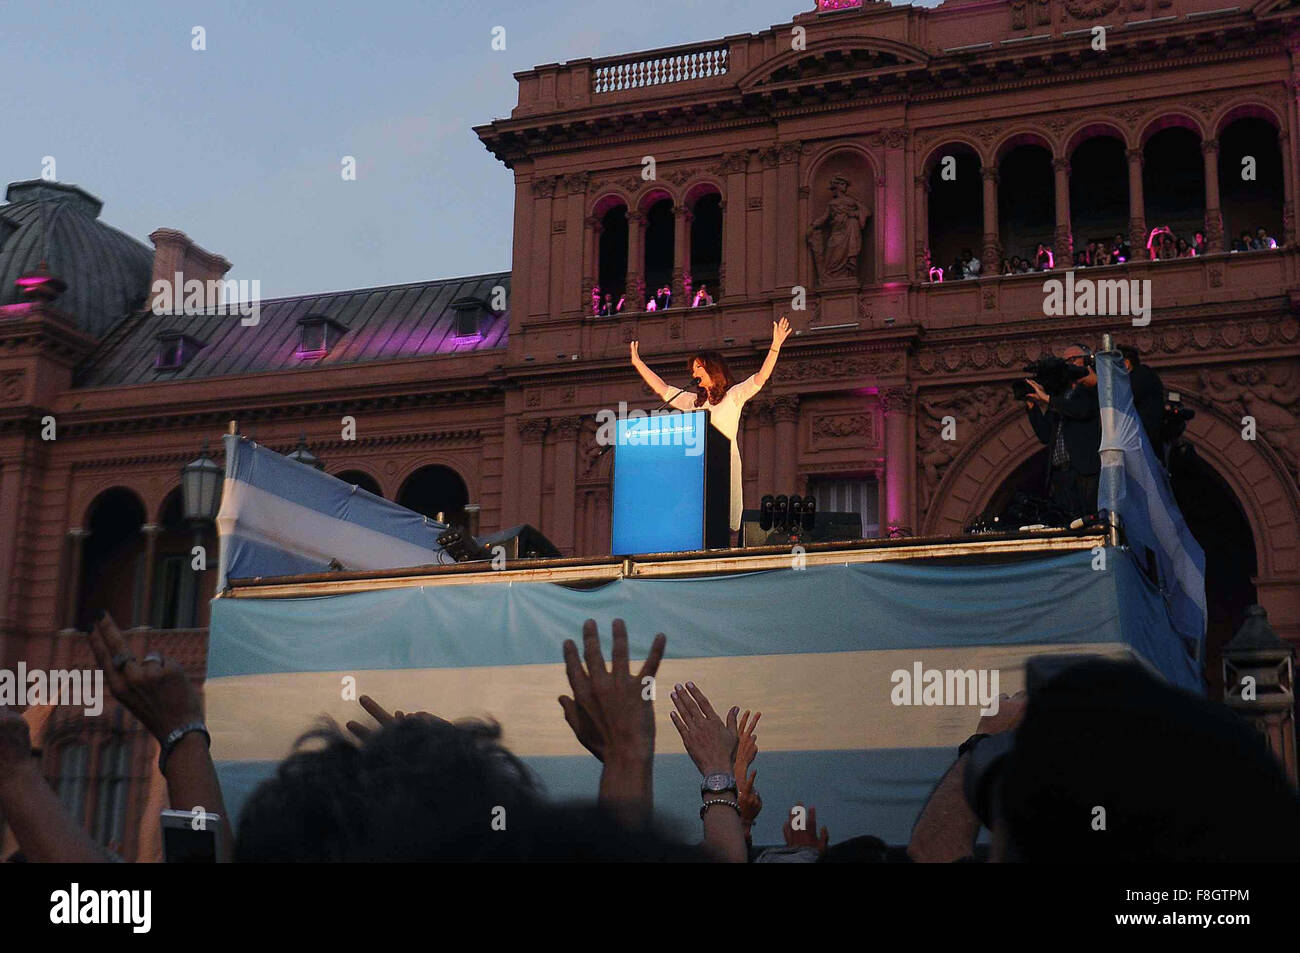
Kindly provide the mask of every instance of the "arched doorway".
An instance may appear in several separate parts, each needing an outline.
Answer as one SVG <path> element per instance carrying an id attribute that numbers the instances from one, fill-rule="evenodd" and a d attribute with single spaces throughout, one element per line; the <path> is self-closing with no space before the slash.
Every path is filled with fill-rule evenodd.
<path id="1" fill-rule="evenodd" d="M 396 500 L 400 505 L 434 519 L 442 512 L 444 521 L 454 526 L 463 526 L 465 519 L 464 508 L 469 501 L 466 484 L 456 471 L 444 465 L 430 465 L 418 469 L 407 478 L 400 489 Z"/>
<path id="2" fill-rule="evenodd" d="M 100 493 L 89 509 L 85 527 L 88 532 L 82 547 L 80 582 L 75 626 L 83 631 L 88 630 L 99 610 L 107 609 L 122 628 L 144 624 L 141 615 L 145 593 L 144 537 L 141 528 L 145 521 L 145 508 L 137 495 L 128 489 L 116 487 Z"/>
<path id="3" fill-rule="evenodd" d="M 383 497 L 382 490 L 377 480 L 364 471 L 356 470 L 348 470 L 335 474 L 336 478 L 353 485 L 357 486 L 378 497 Z"/>
<path id="4" fill-rule="evenodd" d="M 1252 580 L 1257 574 L 1256 541 L 1242 506 L 1233 491 L 1210 465 L 1194 455 L 1189 463 L 1177 469 L 1171 483 L 1176 501 L 1191 532 L 1205 553 L 1206 598 L 1208 610 L 1204 673 L 1209 698 L 1222 699 L 1222 649 L 1244 621 L 1246 609 L 1258 600 Z M 1035 452 L 1007 477 L 991 497 L 986 512 L 1001 513 L 1018 492 L 1043 496 L 1045 453 Z"/>
<path id="5" fill-rule="evenodd" d="M 1207 627 L 1205 661 L 1205 673 L 1210 699 L 1223 699 L 1221 651 L 1244 621 L 1246 609 L 1256 602 L 1256 591 L 1251 579 L 1257 575 L 1256 542 L 1243 508 L 1233 492 L 1208 463 L 1195 457 L 1189 464 L 1175 469 L 1172 484 L 1176 501 L 1194 537 L 1204 550 L 1206 569 Z"/>

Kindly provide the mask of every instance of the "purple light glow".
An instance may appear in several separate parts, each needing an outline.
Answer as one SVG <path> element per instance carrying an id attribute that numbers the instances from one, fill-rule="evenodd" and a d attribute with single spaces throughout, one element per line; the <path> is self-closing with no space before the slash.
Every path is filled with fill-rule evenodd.
<path id="1" fill-rule="evenodd" d="M 855 8 L 860 8 L 863 4 L 863 0 L 818 0 L 818 8 L 819 12 L 823 12 Z"/>

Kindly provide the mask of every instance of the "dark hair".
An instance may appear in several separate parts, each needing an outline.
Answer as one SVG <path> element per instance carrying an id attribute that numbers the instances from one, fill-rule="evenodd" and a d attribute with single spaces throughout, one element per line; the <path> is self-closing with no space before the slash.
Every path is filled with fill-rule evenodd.
<path id="1" fill-rule="evenodd" d="M 626 829 L 600 807 L 547 804 L 524 763 L 499 743 L 500 729 L 496 723 L 469 720 L 455 723 L 417 715 L 378 730 L 359 745 L 332 723 L 300 737 L 296 749 L 250 797 L 240 816 L 235 856 L 239 862 L 317 862 L 622 861 L 703 859 L 699 852 L 663 837 L 652 829 Z"/>
<path id="2" fill-rule="evenodd" d="M 695 353 L 688 362 L 688 373 L 693 373 L 694 363 L 698 361 L 703 365 L 714 385 L 707 391 L 702 386 L 696 389 L 696 407 L 703 406 L 705 402 L 719 403 L 735 381 L 723 356 L 718 351 L 706 350 Z"/>
<path id="3" fill-rule="evenodd" d="M 1025 861 L 1098 862 L 1269 860 L 1293 861 L 1300 852 L 1300 801 L 1260 733 L 1225 705 L 1216 704 L 1154 678 L 1136 662 L 1097 660 L 1071 666 L 1032 695 L 1002 774 L 999 815 L 1012 856 Z"/>
<path id="4" fill-rule="evenodd" d="M 1129 345 L 1121 345 L 1117 348 L 1121 353 L 1134 367 L 1138 367 L 1141 363 L 1140 354 L 1136 346 Z"/>

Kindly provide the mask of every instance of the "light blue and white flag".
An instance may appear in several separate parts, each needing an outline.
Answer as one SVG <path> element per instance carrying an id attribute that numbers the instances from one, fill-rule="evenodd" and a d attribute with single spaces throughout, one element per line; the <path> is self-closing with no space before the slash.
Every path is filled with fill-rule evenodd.
<path id="1" fill-rule="evenodd" d="M 1102 433 L 1098 506 L 1119 514 L 1128 541 L 1137 555 L 1146 547 L 1155 554 L 1159 585 L 1168 606 L 1175 631 L 1196 644 L 1197 659 L 1202 658 L 1207 615 L 1204 577 L 1205 553 L 1190 532 L 1175 501 L 1167 476 L 1148 440 L 1133 400 L 1129 377 L 1117 352 L 1097 353 L 1097 371 Z"/>
<path id="2" fill-rule="evenodd" d="M 454 562 L 436 541 L 447 526 L 236 435 L 225 435 L 226 470 L 221 506 L 216 520 L 220 538 L 219 591 L 232 579 L 288 575 L 327 571 L 334 560 L 346 570 L 387 569 Z"/>

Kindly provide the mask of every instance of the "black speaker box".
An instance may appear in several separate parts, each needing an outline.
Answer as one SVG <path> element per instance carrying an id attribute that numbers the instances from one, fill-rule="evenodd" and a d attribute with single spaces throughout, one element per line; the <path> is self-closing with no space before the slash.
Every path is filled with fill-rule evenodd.
<path id="1" fill-rule="evenodd" d="M 804 530 L 801 526 L 782 533 L 775 530 L 763 530 L 760 525 L 760 510 L 744 510 L 742 517 L 741 542 L 742 547 L 786 545 L 792 542 L 814 542 L 855 541 L 862 538 L 862 522 L 860 514 L 851 512 L 817 512 L 812 530 Z"/>

